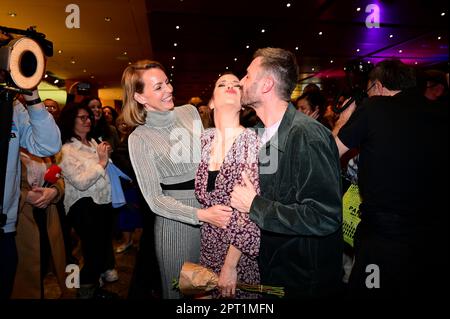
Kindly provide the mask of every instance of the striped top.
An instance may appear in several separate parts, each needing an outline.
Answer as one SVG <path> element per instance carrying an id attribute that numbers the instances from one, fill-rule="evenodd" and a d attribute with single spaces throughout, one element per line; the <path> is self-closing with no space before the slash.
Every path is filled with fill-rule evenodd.
<path id="1" fill-rule="evenodd" d="M 160 183 L 167 185 L 181 183 L 194 179 L 200 160 L 200 138 L 203 128 L 200 117 L 196 109 L 191 105 L 185 105 L 168 112 L 160 112 L 152 111 L 147 112 L 146 123 L 137 127 L 129 137 L 129 150 L 131 162 L 133 166 L 139 186 L 151 210 L 162 217 L 194 225 L 200 224 L 196 214 L 199 204 L 195 201 L 197 207 L 187 206 L 168 194 L 175 191 L 162 191 Z M 193 190 L 192 199 L 196 198 Z"/>

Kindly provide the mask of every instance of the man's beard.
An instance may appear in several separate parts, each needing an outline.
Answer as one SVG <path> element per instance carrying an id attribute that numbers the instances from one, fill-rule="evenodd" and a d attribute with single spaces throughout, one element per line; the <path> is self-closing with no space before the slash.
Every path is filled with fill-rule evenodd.
<path id="1" fill-rule="evenodd" d="M 258 107 L 260 103 L 260 100 L 248 93 L 250 92 L 253 87 L 253 86 L 246 92 L 242 92 L 241 101 L 241 103 L 243 107 L 252 108 L 254 109 Z"/>
<path id="2" fill-rule="evenodd" d="M 258 107 L 259 103 L 259 101 L 254 101 L 250 102 L 242 103 L 242 106 L 245 108 L 252 108 L 254 109 Z"/>

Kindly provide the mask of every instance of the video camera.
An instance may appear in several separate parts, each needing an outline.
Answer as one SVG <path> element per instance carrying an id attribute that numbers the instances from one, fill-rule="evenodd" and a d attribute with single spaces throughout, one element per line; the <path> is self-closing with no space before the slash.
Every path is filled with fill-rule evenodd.
<path id="1" fill-rule="evenodd" d="M 32 95 L 32 91 L 41 81 L 45 73 L 45 56 L 50 57 L 53 55 L 53 45 L 51 41 L 46 40 L 44 34 L 36 32 L 35 28 L 31 27 L 26 30 L 14 29 L 0 26 L 0 132 L 0 238 L 4 231 L 3 227 L 6 223 L 7 217 L 3 210 L 3 206 L 7 161 L 13 114 L 13 103 L 14 97 L 18 94 Z M 19 35 L 15 39 L 11 34 Z"/>
<path id="2" fill-rule="evenodd" d="M 0 90 L 12 90 L 20 93 L 27 94 L 30 89 L 34 88 L 39 84 L 45 73 L 45 56 L 49 57 L 53 56 L 53 44 L 45 38 L 44 34 L 37 32 L 32 26 L 26 30 L 14 29 L 0 26 L 0 35 L 3 35 L 0 39 L 0 82 L 5 82 L 5 84 L 0 86 Z M 20 35 L 14 39 L 11 34 Z"/>
<path id="3" fill-rule="evenodd" d="M 338 114 L 342 112 L 354 102 L 355 102 L 357 106 L 366 98 L 368 97 L 366 88 L 367 86 L 369 73 L 373 68 L 373 64 L 367 62 L 357 61 L 351 61 L 346 64 L 345 68 L 347 83 L 347 87 L 339 92 L 337 94 L 332 108 L 335 113 Z M 348 100 L 345 104 L 341 105 L 339 99 L 343 97 Z"/>

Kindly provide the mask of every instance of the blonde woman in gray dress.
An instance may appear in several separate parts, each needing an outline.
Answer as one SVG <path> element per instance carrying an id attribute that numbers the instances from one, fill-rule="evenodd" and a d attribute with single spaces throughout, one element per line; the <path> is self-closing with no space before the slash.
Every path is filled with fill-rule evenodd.
<path id="1" fill-rule="evenodd" d="M 226 206 L 218 205 L 202 210 L 194 194 L 194 180 L 200 157 L 200 136 L 203 130 L 200 117 L 194 106 L 186 105 L 174 108 L 173 95 L 173 88 L 167 77 L 163 66 L 156 61 L 142 60 L 128 66 L 122 75 L 122 85 L 124 92 L 124 103 L 123 115 L 126 123 L 136 128 L 129 138 L 129 153 L 139 186 L 151 210 L 156 214 L 154 230 L 156 255 L 161 273 L 163 298 L 180 298 L 179 294 L 171 288 L 171 283 L 174 278 L 178 278 L 183 261 L 199 262 L 200 244 L 200 233 L 199 226 L 203 221 L 224 229 L 229 221 L 232 209 Z"/>

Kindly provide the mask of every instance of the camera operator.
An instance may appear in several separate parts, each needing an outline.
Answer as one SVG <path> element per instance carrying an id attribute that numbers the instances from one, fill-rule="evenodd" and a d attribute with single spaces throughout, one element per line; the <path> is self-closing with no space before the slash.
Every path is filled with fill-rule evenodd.
<path id="1" fill-rule="evenodd" d="M 13 115 L 9 145 L 7 164 L 4 198 L 3 214 L 6 214 L 6 221 L 5 225 L 0 226 L 0 299 L 8 299 L 11 293 L 17 265 L 17 253 L 15 239 L 16 224 L 20 190 L 20 172 L 21 166 L 19 158 L 19 147 L 25 148 L 34 155 L 43 157 L 52 155 L 58 152 L 61 147 L 61 143 L 60 132 L 53 118 L 48 112 L 39 97 L 36 88 L 31 96 L 24 96 L 25 102 L 25 106 L 16 99 L 13 104 Z M 0 98 L 0 103 L 4 102 Z"/>
<path id="2" fill-rule="evenodd" d="M 370 73 L 368 86 L 370 99 L 366 100 L 357 108 L 354 103 L 342 112 L 334 130 L 340 156 L 349 150 L 359 146 L 360 152 L 358 178 L 358 184 L 362 201 L 360 206 L 361 220 L 355 234 L 355 262 L 349 282 L 351 296 L 362 297 L 382 297 L 419 296 L 424 293 L 435 294 L 439 291 L 429 289 L 441 285 L 445 287 L 444 281 L 448 264 L 448 238 L 446 229 L 448 218 L 443 210 L 445 199 L 448 195 L 448 186 L 435 182 L 448 177 L 448 108 L 443 108 L 437 104 L 427 100 L 416 87 L 416 78 L 413 70 L 398 60 L 386 60 L 379 63 Z M 368 278 L 371 273 L 367 271 L 369 265 L 375 265 L 379 269 L 377 286 L 368 285 Z"/>

